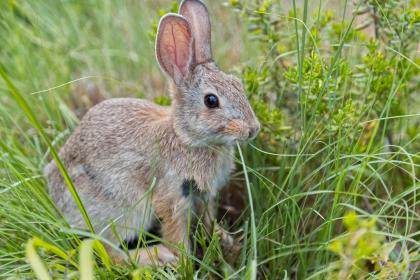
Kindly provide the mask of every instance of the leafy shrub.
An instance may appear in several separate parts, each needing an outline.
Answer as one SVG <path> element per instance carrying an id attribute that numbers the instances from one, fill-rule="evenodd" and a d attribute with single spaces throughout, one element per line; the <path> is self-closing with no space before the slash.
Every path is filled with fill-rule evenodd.
<path id="1" fill-rule="evenodd" d="M 333 236 L 336 228 L 335 221 L 345 214 L 344 205 L 370 209 L 373 213 L 384 210 L 377 198 L 387 198 L 409 189 L 414 192 L 417 166 L 410 160 L 419 161 L 413 154 L 404 155 L 403 148 L 412 151 L 419 147 L 412 131 L 418 131 L 418 121 L 411 119 L 410 114 L 417 113 L 416 100 L 419 88 L 417 79 L 419 66 L 410 57 L 414 56 L 417 42 L 414 38 L 418 35 L 418 9 L 411 4 L 404 4 L 400 1 L 363 1 L 356 4 L 352 15 L 348 18 L 332 10 L 321 13 L 316 9 L 309 10 L 309 1 L 303 1 L 301 12 L 293 0 L 291 10 L 286 9 L 276 1 L 249 1 L 231 0 L 228 4 L 247 24 L 248 36 L 258 48 L 259 57 L 243 67 L 242 76 L 252 104 L 263 125 L 261 134 L 255 144 L 267 151 L 262 155 L 250 148 L 250 159 L 258 158 L 270 171 L 255 172 L 256 178 L 268 178 L 265 184 L 255 183 L 263 193 L 268 190 L 269 195 L 258 195 L 257 201 L 271 201 L 269 210 L 261 211 L 261 224 L 274 223 L 289 229 L 295 227 L 292 234 L 303 235 L 305 239 L 286 237 L 291 231 L 283 230 L 279 233 L 267 232 L 267 238 L 286 244 L 325 242 Z M 374 222 L 350 221 L 355 216 L 349 215 L 344 220 L 352 235 L 367 231 L 357 242 L 371 244 L 372 248 L 366 247 L 364 252 L 349 252 L 352 261 L 357 262 L 368 259 L 376 265 L 384 259 L 385 250 L 391 248 L 379 235 L 373 234 Z M 269 261 L 265 271 L 270 271 L 275 265 L 295 267 L 298 271 L 289 271 L 300 279 L 308 275 L 296 268 L 311 262 L 310 269 L 328 262 L 331 256 L 313 251 L 312 255 L 297 253 L 285 261 Z M 378 275 L 392 275 L 407 268 L 408 257 L 404 264 L 388 262 L 385 267 L 377 268 Z M 351 268 L 344 273 L 339 271 L 334 276 L 346 274 L 356 279 L 368 271 L 364 262 L 359 270 Z M 290 213 L 295 211 L 306 216 L 301 218 L 277 219 L 272 217 L 279 213 Z M 372 18 L 369 24 L 356 26 L 355 19 L 362 14 Z M 363 31 L 369 25 L 374 25 L 376 38 Z M 407 162 L 413 172 L 404 172 L 405 168 L 395 162 Z M 335 193 L 332 197 L 322 195 L 322 190 L 330 190 Z M 305 208 L 318 209 L 317 215 L 313 216 Z M 269 251 L 271 247 L 262 245 L 260 251 Z M 310 192 L 321 192 L 317 197 L 311 197 Z M 341 246 L 346 242 L 340 238 L 341 243 L 332 243 Z M 340 263 L 334 263 L 338 266 L 343 266 L 344 256 Z M 397 228 L 402 220 L 394 221 Z M 272 219 L 264 219 L 268 212 Z M 281 197 L 299 197 L 294 200 Z M 261 256 L 270 258 L 270 252 Z M 315 227 L 318 234 L 310 232 Z M 356 195 L 350 199 L 346 194 Z"/>
<path id="2" fill-rule="evenodd" d="M 397 279 L 402 278 L 404 273 L 408 267 L 408 256 L 405 250 L 402 253 L 402 261 L 393 262 L 390 258 L 390 254 L 395 249 L 395 243 L 386 242 L 384 235 L 378 233 L 376 226 L 376 222 L 374 218 L 366 220 L 359 218 L 355 212 L 350 212 L 344 218 L 343 222 L 348 232 L 338 237 L 330 244 L 329 249 L 339 256 L 339 260 L 330 264 L 331 271 L 329 275 L 329 279 L 365 279 L 373 275 L 378 279 Z"/>

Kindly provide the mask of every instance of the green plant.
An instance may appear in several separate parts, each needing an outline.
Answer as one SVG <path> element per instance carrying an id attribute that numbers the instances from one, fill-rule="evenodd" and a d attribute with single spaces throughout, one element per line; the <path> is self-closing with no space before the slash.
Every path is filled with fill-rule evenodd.
<path id="1" fill-rule="evenodd" d="M 281 234 L 267 232 L 266 238 L 285 244 L 305 244 L 296 247 L 308 249 L 309 244 L 321 244 L 334 236 L 336 222 L 344 213 L 344 205 L 365 208 L 383 213 L 383 208 L 377 198 L 391 198 L 408 187 L 413 192 L 416 188 L 418 166 L 411 164 L 419 158 L 414 152 L 404 156 L 402 150 L 415 151 L 419 131 L 410 134 L 401 127 L 419 124 L 410 113 L 417 113 L 414 98 L 419 95 L 416 77 L 419 67 L 411 58 L 414 54 L 412 28 L 401 29 L 409 41 L 397 51 L 389 44 L 389 40 L 369 39 L 360 27 L 354 25 L 358 10 L 350 18 L 329 10 L 323 13 L 320 0 L 319 9 L 309 10 L 309 1 L 302 1 L 301 11 L 294 0 L 290 10 L 285 11 L 274 1 L 229 1 L 230 6 L 248 23 L 248 30 L 260 51 L 257 62 L 243 68 L 243 79 L 258 117 L 264 121 L 261 136 L 257 140 L 258 152 L 249 152 L 249 160 L 259 159 L 254 165 L 256 181 L 262 192 L 268 191 L 272 201 L 267 205 L 274 205 L 263 211 L 261 224 L 275 223 L 280 226 L 285 223 L 292 233 L 285 231 Z M 384 23 L 398 14 L 399 26 L 411 26 L 416 22 L 411 15 L 416 13 L 413 7 L 401 3 L 396 10 L 389 6 L 375 1 L 377 8 L 389 12 L 378 15 Z M 287 260 L 305 271 L 307 263 L 312 268 L 327 263 L 332 257 L 327 253 L 309 251 L 312 253 L 297 253 Z M 291 266 L 269 257 L 273 253 L 267 253 L 267 272 L 276 266 Z M 292 211 L 291 217 L 271 220 L 264 216 L 274 215 L 279 213 Z M 403 174 L 400 163 L 408 161 L 412 172 Z M 314 218 L 304 207 L 317 210 Z M 387 33 L 384 27 L 378 27 L 378 34 Z M 349 3 L 345 0 L 344 9 L 349 9 Z M 298 278 L 308 275 L 299 271 Z M 394 134 L 398 131 L 399 137 L 396 143 Z M 261 247 L 269 251 L 272 247 L 266 245 Z M 316 227 L 316 233 L 307 230 Z M 312 217 L 298 218 L 305 214 Z M 329 207 L 317 208 L 321 205 Z"/>
<path id="2" fill-rule="evenodd" d="M 343 222 L 348 232 L 338 237 L 330 244 L 329 249 L 339 256 L 339 260 L 330 264 L 330 268 L 329 279 L 365 279 L 373 276 L 377 279 L 395 279 L 402 278 L 408 269 L 409 259 L 407 252 L 403 247 L 399 257 L 403 260 L 392 261 L 390 258 L 391 253 L 395 248 L 395 243 L 386 242 L 384 235 L 377 231 L 375 218 L 367 220 L 359 218 L 355 212 L 351 212 L 344 216 Z"/>

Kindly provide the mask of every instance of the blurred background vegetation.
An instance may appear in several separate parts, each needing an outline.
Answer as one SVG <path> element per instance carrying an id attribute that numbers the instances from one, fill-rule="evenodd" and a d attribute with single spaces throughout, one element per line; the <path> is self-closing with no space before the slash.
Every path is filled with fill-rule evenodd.
<path id="1" fill-rule="evenodd" d="M 98 250 L 99 260 L 93 272 L 84 269 L 79 259 L 79 252 L 101 247 L 80 241 L 80 233 L 69 229 L 46 194 L 42 168 L 50 158 L 50 150 L 32 124 L 37 123 L 58 150 L 88 108 L 109 97 L 136 97 L 150 99 L 164 105 L 170 104 L 170 85 L 159 71 L 154 54 L 154 39 L 158 20 L 165 12 L 177 10 L 178 2 L 159 0 L 60 0 L 24 1 L 2 0 L 0 4 L 0 62 L 4 79 L 10 80 L 27 103 L 26 108 L 7 83 L 0 80 L 0 278 L 33 278 L 36 268 L 44 269 L 55 278 L 79 278 L 83 272 L 102 278 L 197 278 L 324 279 L 414 279 L 418 277 L 419 249 L 419 173 L 420 130 L 419 59 L 418 55 L 420 7 L 419 1 L 375 0 L 287 0 L 235 0 L 207 1 L 212 15 L 213 43 L 216 60 L 222 69 L 240 76 L 263 127 L 259 137 L 243 149 L 245 161 L 238 160 L 238 167 L 230 185 L 221 197 L 220 212 L 224 225 L 233 231 L 241 230 L 245 237 L 241 256 L 229 262 L 215 237 L 207 244 L 197 230 L 196 239 L 204 248 L 204 256 L 199 260 L 187 255 L 178 268 L 146 268 L 107 266 L 106 257 Z M 243 165 L 249 177 L 254 209 L 249 211 Z M 95 260 L 89 256 L 88 268 L 94 268 Z M 252 215 L 255 219 L 255 233 L 251 231 Z M 36 120 L 29 118 L 31 110 Z"/>

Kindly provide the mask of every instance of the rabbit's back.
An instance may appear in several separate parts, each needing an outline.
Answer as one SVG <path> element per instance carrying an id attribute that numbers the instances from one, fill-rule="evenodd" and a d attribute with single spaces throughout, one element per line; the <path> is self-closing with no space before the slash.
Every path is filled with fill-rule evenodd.
<path id="1" fill-rule="evenodd" d="M 70 175 L 85 206 L 93 221 L 108 221 L 114 219 L 118 216 L 124 216 L 122 223 L 125 219 L 131 225 L 137 220 L 145 226 L 151 221 L 144 217 L 147 211 L 144 207 L 145 203 L 138 203 L 151 183 L 153 175 L 159 171 L 151 171 L 150 157 L 154 150 L 154 142 L 169 116 L 169 109 L 144 100 L 127 98 L 128 99 L 110 99 L 95 106 L 84 116 L 79 125 L 60 151 L 60 157 Z M 45 175 L 48 181 L 49 190 L 53 199 L 71 224 L 78 227 L 83 225 L 80 214 L 54 162 L 51 162 L 45 169 Z M 105 224 L 95 224 L 99 231 Z M 127 212 L 133 212 L 132 216 Z"/>
<path id="2" fill-rule="evenodd" d="M 97 163 L 104 164 L 98 161 L 105 160 L 105 165 L 108 160 L 114 156 L 121 160 L 126 160 L 131 161 L 130 153 L 134 153 L 132 158 L 138 158 L 138 152 L 141 151 L 147 152 L 153 142 L 151 138 L 157 136 L 158 129 L 169 117 L 169 109 L 155 104 L 146 100 L 130 98 L 123 98 L 119 99 L 111 99 L 103 102 L 95 106 L 87 113 L 74 133 L 65 145 L 64 151 L 71 150 L 71 154 L 77 154 L 84 161 L 92 164 Z"/>

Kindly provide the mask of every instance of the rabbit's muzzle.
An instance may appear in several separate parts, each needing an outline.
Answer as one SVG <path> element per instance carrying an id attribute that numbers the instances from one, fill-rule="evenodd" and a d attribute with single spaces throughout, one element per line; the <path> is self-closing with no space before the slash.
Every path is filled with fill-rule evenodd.
<path id="1" fill-rule="evenodd" d="M 250 124 L 247 123 L 242 120 L 238 119 L 236 119 L 231 121 L 226 125 L 224 129 L 224 133 L 234 137 L 236 140 L 245 141 L 254 139 L 257 135 L 260 129 L 260 125 L 258 121 L 255 121 Z"/>

